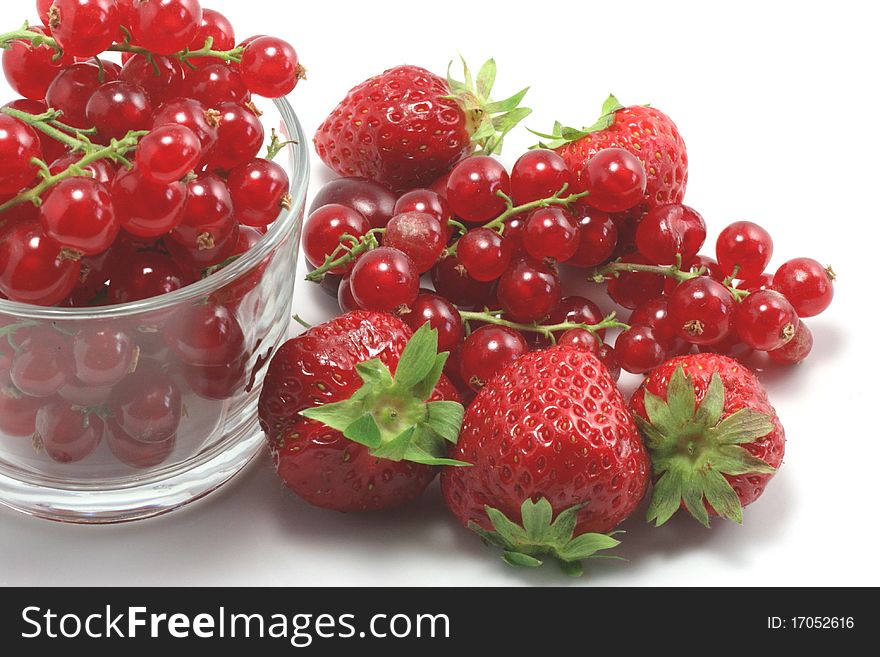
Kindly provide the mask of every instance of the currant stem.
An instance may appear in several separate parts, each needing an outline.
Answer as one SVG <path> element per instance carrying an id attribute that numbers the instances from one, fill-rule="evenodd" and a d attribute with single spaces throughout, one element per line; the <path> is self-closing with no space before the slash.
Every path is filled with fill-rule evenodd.
<path id="1" fill-rule="evenodd" d="M 562 186 L 560 190 L 550 197 L 541 199 L 517 206 L 513 205 L 513 201 L 505 192 L 498 190 L 497 195 L 506 201 L 507 209 L 500 215 L 482 227 L 497 230 L 503 235 L 504 226 L 506 221 L 514 216 L 539 208 L 557 205 L 559 206 L 568 207 L 580 199 L 588 196 L 589 192 L 574 193 L 567 196 L 563 196 L 570 186 L 567 183 Z"/>
<path id="2" fill-rule="evenodd" d="M 487 311 L 482 312 L 458 311 L 464 322 L 477 321 L 502 326 L 516 330 L 541 334 L 555 343 L 554 333 L 561 332 L 572 329 L 582 329 L 595 333 L 607 329 L 621 328 L 625 330 L 631 327 L 627 324 L 617 321 L 615 312 L 610 314 L 597 324 L 590 324 L 571 322 L 565 322 L 549 325 L 519 323 L 501 318 L 503 311 Z"/>
<path id="3" fill-rule="evenodd" d="M 333 253 L 325 257 L 324 263 L 306 276 L 306 280 L 313 282 L 320 282 L 329 271 L 353 261 L 360 255 L 365 252 L 378 247 L 378 240 L 375 235 L 384 233 L 386 229 L 376 228 L 369 231 L 361 237 L 357 238 L 347 233 L 342 235 L 339 246 L 335 249 Z"/>
<path id="4" fill-rule="evenodd" d="M 271 131 L 271 139 L 267 148 L 267 152 L 265 159 L 272 162 L 276 156 L 288 145 L 297 144 L 296 140 L 287 140 L 283 141 L 278 135 L 274 127 Z"/>
<path id="5" fill-rule="evenodd" d="M 677 257 L 677 264 L 666 266 L 623 262 L 618 260 L 593 270 L 589 277 L 592 282 L 603 283 L 607 278 L 612 277 L 621 272 L 630 273 L 642 272 L 655 274 L 674 279 L 679 283 L 705 275 L 705 269 L 701 267 L 694 271 L 685 271 L 681 269 L 680 257 Z M 731 293 L 737 302 L 749 295 L 748 290 L 741 290 L 732 286 L 730 280 L 725 280 L 723 284 Z"/>

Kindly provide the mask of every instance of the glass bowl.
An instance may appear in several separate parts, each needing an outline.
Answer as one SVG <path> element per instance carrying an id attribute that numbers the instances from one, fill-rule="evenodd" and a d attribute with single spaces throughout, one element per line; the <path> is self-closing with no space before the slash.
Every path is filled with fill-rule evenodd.
<path id="1" fill-rule="evenodd" d="M 262 117 L 268 135 L 271 127 L 293 143 L 275 159 L 289 172 L 292 202 L 253 249 L 217 273 L 171 294 L 125 305 L 88 308 L 43 308 L 0 300 L 0 504 L 35 516 L 74 523 L 107 523 L 129 521 L 161 514 L 203 497 L 233 477 L 261 450 L 263 439 L 256 414 L 259 390 L 269 359 L 288 334 L 301 228 L 309 174 L 308 142 L 288 101 L 280 99 Z M 202 327 L 203 318 L 219 320 L 234 336 L 229 354 L 202 343 L 202 350 L 187 347 L 210 339 Z"/>

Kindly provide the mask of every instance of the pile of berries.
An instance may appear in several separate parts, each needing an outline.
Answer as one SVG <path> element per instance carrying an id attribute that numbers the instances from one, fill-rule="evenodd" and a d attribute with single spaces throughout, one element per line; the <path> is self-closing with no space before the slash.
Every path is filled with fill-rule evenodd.
<path id="1" fill-rule="evenodd" d="M 198 0 L 49 0 L 36 3 L 44 25 L 24 28 L 2 35 L 2 66 L 10 86 L 23 96 L 0 108 L 0 298 L 40 306 L 80 307 L 125 304 L 173 292 L 218 271 L 255 246 L 290 203 L 288 175 L 272 158 L 285 146 L 273 132 L 266 158 L 257 156 L 267 140 L 253 96 L 276 98 L 291 92 L 303 74 L 294 49 L 283 40 L 267 36 L 251 37 L 237 46 L 232 24 L 220 13 L 200 7 Z M 202 300 L 115 320 L 38 322 L 0 314 L 0 435 L 33 437 L 39 452 L 60 463 L 78 462 L 93 454 L 104 437 L 114 460 L 138 469 L 160 465 L 177 447 L 188 455 L 201 448 L 207 429 L 199 426 L 192 439 L 180 433 L 188 399 L 227 400 L 244 390 L 251 378 L 251 359 L 265 334 L 244 336 L 254 309 L 241 310 L 245 297 L 256 289 L 268 264 L 263 263 Z M 97 56 L 105 51 L 122 54 L 117 63 Z"/>
<path id="2" fill-rule="evenodd" d="M 56 0 L 37 2 L 43 24 L 3 34 L 2 66 L 10 86 L 23 96 L 0 108 L 0 295 L 11 300 L 42 306 L 116 305 L 168 293 L 196 281 L 251 248 L 290 202 L 288 177 L 282 167 L 271 161 L 281 144 L 275 139 L 266 158 L 257 156 L 264 145 L 264 129 L 251 94 L 274 98 L 290 93 L 304 73 L 293 48 L 283 40 L 267 36 L 251 37 L 238 45 L 229 19 L 191 0 L 137 2 L 132 0 Z M 120 63 L 97 57 L 106 51 L 122 53 Z"/>

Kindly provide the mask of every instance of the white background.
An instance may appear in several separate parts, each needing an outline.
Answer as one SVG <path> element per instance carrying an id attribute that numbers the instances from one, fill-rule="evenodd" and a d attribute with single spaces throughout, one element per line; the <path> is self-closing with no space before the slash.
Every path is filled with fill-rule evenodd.
<path id="1" fill-rule="evenodd" d="M 598 2 L 482 3 L 454 0 L 428 4 L 397 0 L 378 3 L 251 0 L 206 2 L 233 19 L 239 39 L 255 33 L 275 33 L 293 42 L 310 74 L 292 100 L 309 134 L 351 86 L 391 66 L 409 62 L 443 73 L 450 58 L 461 52 L 475 65 L 493 55 L 499 64 L 498 91 L 505 94 L 531 83 L 529 127 L 546 130 L 556 118 L 575 125 L 591 124 L 609 90 L 628 104 L 649 102 L 671 115 L 687 141 L 691 164 L 687 203 L 699 209 L 710 225 L 710 243 L 726 223 L 744 218 L 764 224 L 777 239 L 772 269 L 788 258 L 805 255 L 833 264 L 839 275 L 834 305 L 826 314 L 809 322 L 817 343 L 807 364 L 762 377 L 789 435 L 785 463 L 761 500 L 746 510 L 744 527 L 717 520 L 710 531 L 683 516 L 656 530 L 644 523 L 642 512 L 628 521 L 621 553 L 629 562 L 592 564 L 583 582 L 607 585 L 878 585 L 876 498 L 880 452 L 876 420 L 878 177 L 877 11 L 865 2 Z M 381 515 L 347 516 L 311 508 L 286 491 L 264 455 L 228 486 L 200 503 L 165 517 L 126 526 L 98 527 L 62 526 L 0 509 L 0 585 L 147 585 L 499 585 L 572 583 L 550 566 L 534 573 L 510 569 L 446 513 L 436 486 L 410 508 Z M 336 305 L 302 281 L 295 300 L 298 313 L 314 323 L 330 316 Z M 509 138 L 504 159 L 509 165 L 532 141 L 524 130 Z M 21 24 L 23 3 L 2 3 L 3 32 Z M 312 192 L 329 177 L 316 158 Z"/>

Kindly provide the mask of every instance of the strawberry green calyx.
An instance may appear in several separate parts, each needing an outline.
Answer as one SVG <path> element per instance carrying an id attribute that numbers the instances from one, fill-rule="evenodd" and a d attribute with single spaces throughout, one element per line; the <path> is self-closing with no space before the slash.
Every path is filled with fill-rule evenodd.
<path id="1" fill-rule="evenodd" d="M 347 400 L 304 410 L 300 415 L 342 432 L 347 439 L 368 447 L 373 456 L 394 461 L 409 461 L 420 464 L 462 466 L 470 464 L 446 458 L 447 443 L 456 444 L 464 413 L 464 407 L 455 401 L 428 401 L 441 377 L 448 353 L 437 353 L 438 332 L 425 324 L 414 334 L 401 355 L 394 377 L 382 360 L 375 359 L 357 364 L 356 369 L 364 384 Z"/>
<path id="2" fill-rule="evenodd" d="M 704 526 L 709 527 L 707 504 L 720 516 L 742 523 L 742 506 L 736 493 L 724 475 L 769 474 L 775 472 L 774 468 L 742 447 L 766 436 L 774 430 L 770 415 L 745 407 L 722 419 L 725 396 L 724 385 L 719 374 L 714 372 L 703 400 L 697 405 L 692 380 L 686 377 L 683 368 L 678 367 L 668 382 L 667 401 L 649 392 L 645 392 L 644 404 L 648 419 L 634 415 L 652 456 L 654 474 L 657 478 L 648 512 L 648 520 L 662 526 L 683 505 Z"/>
<path id="3" fill-rule="evenodd" d="M 502 559 L 511 566 L 535 568 L 544 564 L 538 557 L 549 556 L 557 560 L 561 568 L 566 574 L 577 577 L 583 574 L 582 561 L 589 558 L 618 558 L 607 555 L 596 555 L 598 551 L 614 548 L 620 543 L 612 534 L 586 533 L 574 537 L 578 513 L 584 505 L 575 505 L 559 513 L 554 521 L 552 505 L 545 497 L 535 502 L 528 498 L 521 505 L 522 525 L 517 524 L 500 511 L 488 506 L 484 508 L 495 531 L 487 531 L 471 521 L 469 528 L 480 536 L 484 542 L 503 549 Z"/>
<path id="4" fill-rule="evenodd" d="M 451 77 L 451 61 L 447 77 L 447 81 L 450 91 L 448 98 L 457 102 L 465 113 L 468 121 L 471 140 L 483 155 L 500 154 L 504 138 L 512 129 L 531 113 L 531 109 L 518 106 L 530 88 L 528 87 L 502 101 L 495 102 L 491 100 L 490 94 L 495 81 L 497 69 L 495 61 L 491 58 L 480 68 L 475 81 L 466 61 L 462 58 L 464 81 L 457 81 Z"/>
<path id="5" fill-rule="evenodd" d="M 607 129 L 613 124 L 616 112 L 625 108 L 614 95 L 609 95 L 602 107 L 600 118 L 591 126 L 579 129 L 563 126 L 559 121 L 555 122 L 552 132 L 548 134 L 529 130 L 533 134 L 545 140 L 531 147 L 536 148 L 555 149 L 578 140 L 590 134 Z"/>

